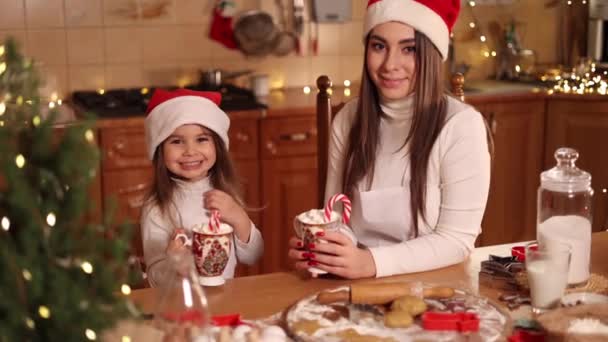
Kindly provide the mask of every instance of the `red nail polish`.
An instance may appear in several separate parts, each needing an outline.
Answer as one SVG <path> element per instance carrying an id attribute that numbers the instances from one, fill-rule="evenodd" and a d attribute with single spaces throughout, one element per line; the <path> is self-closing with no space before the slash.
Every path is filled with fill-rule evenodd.
<path id="1" fill-rule="evenodd" d="M 308 257 L 311 259 L 315 259 L 316 257 L 314 253 L 308 253 Z"/>
<path id="2" fill-rule="evenodd" d="M 296 245 L 298 248 L 302 248 L 303 246 L 303 242 L 299 241 L 298 241 Z"/>
<path id="3" fill-rule="evenodd" d="M 308 259 L 310 255 L 308 252 L 305 252 L 301 254 L 301 257 L 304 259 Z"/>
<path id="4" fill-rule="evenodd" d="M 309 261 L 308 264 L 310 266 L 317 266 L 319 263 L 316 261 Z"/>
<path id="5" fill-rule="evenodd" d="M 315 235 L 320 237 L 324 236 L 324 232 L 322 231 L 318 231 L 320 232 L 315 233 Z"/>
<path id="6" fill-rule="evenodd" d="M 308 245 L 308 249 L 314 249 L 315 248 L 315 244 L 313 243 L 309 243 Z"/>

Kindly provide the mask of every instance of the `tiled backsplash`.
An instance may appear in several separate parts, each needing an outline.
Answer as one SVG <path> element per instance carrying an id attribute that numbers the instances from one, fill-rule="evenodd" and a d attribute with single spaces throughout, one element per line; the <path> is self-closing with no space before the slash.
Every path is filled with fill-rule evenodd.
<path id="1" fill-rule="evenodd" d="M 352 21 L 342 24 L 318 24 L 318 55 L 312 54 L 310 33 L 317 28 L 309 19 L 310 0 L 306 0 L 306 11 L 301 53 L 285 57 L 247 58 L 237 51 L 229 50 L 207 38 L 214 0 L 0 0 L 0 39 L 10 35 L 16 37 L 26 53 L 38 62 L 47 82 L 45 93 L 55 92 L 64 96 L 73 90 L 156 85 L 178 85 L 196 81 L 198 69 L 220 68 L 230 70 L 252 69 L 260 73 L 269 73 L 272 87 L 286 87 L 312 85 L 319 74 L 327 74 L 338 84 L 346 79 L 355 80 L 360 78 L 363 49 L 361 41 L 365 0 L 353 0 Z M 475 77 L 482 77 L 492 72 L 493 62 L 479 56 L 479 46 L 474 42 L 463 42 L 457 49 L 457 57 L 474 65 Z M 278 23 L 276 0 L 236 0 L 237 10 L 261 9 L 270 13 Z M 544 25 L 538 34 L 529 28 L 525 40 L 535 43 L 540 39 L 545 43 L 555 41 L 556 27 Z M 556 14 L 542 11 L 542 1 L 521 1 L 538 5 L 519 5 L 527 8 L 520 13 L 530 15 L 545 14 L 551 16 Z M 162 10 L 162 15 L 144 19 L 137 17 L 136 5 L 141 5 Z M 539 53 L 539 61 L 552 62 L 554 45 L 550 44 Z M 469 20 L 468 13 L 464 10 L 455 33 L 466 30 Z M 485 24 L 493 17 L 502 18 L 501 10 L 493 10 L 483 16 Z M 540 16 L 534 20 L 545 20 Z M 281 0 L 286 4 L 293 1 Z"/>

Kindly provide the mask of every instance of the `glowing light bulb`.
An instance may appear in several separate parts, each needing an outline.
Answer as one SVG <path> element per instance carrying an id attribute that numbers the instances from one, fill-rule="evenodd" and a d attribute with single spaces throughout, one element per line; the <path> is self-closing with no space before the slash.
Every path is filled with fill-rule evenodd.
<path id="1" fill-rule="evenodd" d="M 1 219 L 0 224 L 2 228 L 4 231 L 8 231 L 10 228 L 10 220 L 6 216 Z"/>
<path id="2" fill-rule="evenodd" d="M 496 51 L 492 51 L 491 54 L 492 57 L 496 57 L 497 56 L 497 52 Z"/>
<path id="3" fill-rule="evenodd" d="M 105 94 L 105 90 L 102 88 L 97 90 L 98 94 L 102 95 Z"/>
<path id="4" fill-rule="evenodd" d="M 311 92 L 311 88 L 309 86 L 305 86 L 303 89 L 303 93 L 306 94 L 310 94 Z"/>
<path id="5" fill-rule="evenodd" d="M 140 92 L 143 95 L 145 95 L 149 93 L 149 89 L 145 87 L 141 89 Z"/>
<path id="6" fill-rule="evenodd" d="M 128 336 L 122 336 L 121 341 L 122 342 L 131 342 L 131 338 Z"/>
<path id="7" fill-rule="evenodd" d="M 5 51 L 5 49 L 4 45 L 0 45 L 0 55 L 1 57 L 4 53 Z"/>
<path id="8" fill-rule="evenodd" d="M 81 264 L 81 266 L 82 270 L 86 273 L 89 274 L 93 273 L 93 268 L 92 264 L 87 261 L 86 261 Z"/>
<path id="9" fill-rule="evenodd" d="M 31 329 L 31 330 L 35 328 L 35 323 L 31 318 L 27 317 L 25 320 L 25 323 L 28 328 Z"/>
<path id="10" fill-rule="evenodd" d="M 0 74 L 1 74 L 6 70 L 7 66 L 5 62 L 1 62 L 3 63 L 0 63 Z"/>
<path id="11" fill-rule="evenodd" d="M 51 101 L 57 101 L 58 97 L 58 96 L 57 92 L 53 92 L 51 95 Z"/>
<path id="12" fill-rule="evenodd" d="M 343 84 L 344 84 L 345 87 L 349 87 L 351 85 L 351 81 L 349 80 L 345 80 Z"/>
<path id="13" fill-rule="evenodd" d="M 38 126 L 39 126 L 41 122 L 41 118 L 38 116 L 34 116 L 32 120 L 33 125 L 37 127 Z"/>
<path id="14" fill-rule="evenodd" d="M 41 318 L 47 319 L 51 317 L 51 312 L 49 308 L 43 305 L 38 307 L 38 312 Z"/>
<path id="15" fill-rule="evenodd" d="M 50 109 L 56 108 L 54 107 L 56 106 L 55 102 L 51 101 L 48 105 Z"/>
<path id="16" fill-rule="evenodd" d="M 23 155 L 19 154 L 15 159 L 16 164 L 18 168 L 23 168 L 26 162 L 25 157 Z"/>
<path id="17" fill-rule="evenodd" d="M 46 218 L 46 221 L 49 226 L 52 227 L 56 224 L 56 217 L 54 213 L 49 213 Z"/>
<path id="18" fill-rule="evenodd" d="M 0 102 L 0 116 L 4 114 L 6 110 L 6 104 L 4 102 Z"/>
<path id="19" fill-rule="evenodd" d="M 351 96 L 351 92 L 350 88 L 345 88 L 344 91 L 344 96 L 349 97 Z"/>
<path id="20" fill-rule="evenodd" d="M 486 42 L 487 39 L 485 35 L 481 35 L 480 37 L 480 41 L 482 42 Z"/>
<path id="21" fill-rule="evenodd" d="M 90 129 L 88 129 L 85 133 L 85 138 L 89 143 L 93 143 L 95 138 L 94 135 L 93 131 Z"/>
<path id="22" fill-rule="evenodd" d="M 124 283 L 121 287 L 121 292 L 125 295 L 129 295 L 131 293 L 131 289 L 129 285 L 125 284 Z"/>
<path id="23" fill-rule="evenodd" d="M 23 278 L 28 281 L 30 281 L 32 279 L 32 275 L 30 271 L 26 269 L 23 269 L 22 274 Z"/>
<path id="24" fill-rule="evenodd" d="M 475 1 L 469 1 L 469 5 L 472 7 L 475 7 L 476 5 Z"/>
<path id="25" fill-rule="evenodd" d="M 470 22 L 469 24 L 470 28 L 475 28 L 476 26 L 477 25 L 473 22 Z"/>
<path id="26" fill-rule="evenodd" d="M 96 340 L 96 335 L 95 331 L 94 331 L 90 329 L 86 329 L 85 332 L 85 336 L 90 340 Z"/>

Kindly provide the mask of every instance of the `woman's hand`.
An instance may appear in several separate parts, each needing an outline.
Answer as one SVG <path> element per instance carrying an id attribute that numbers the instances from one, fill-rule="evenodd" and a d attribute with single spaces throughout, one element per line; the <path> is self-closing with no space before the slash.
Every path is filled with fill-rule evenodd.
<path id="1" fill-rule="evenodd" d="M 307 250 L 299 249 L 303 241 L 294 237 L 290 241 L 290 248 L 288 256 L 297 262 L 295 264 L 297 269 L 306 269 L 312 266 L 344 278 L 351 279 L 374 277 L 376 274 L 376 269 L 372 254 L 369 250 L 358 248 L 348 236 L 338 232 L 330 232 L 324 233 L 322 232 L 317 235 L 329 243 L 315 243 L 310 246 L 305 246 Z"/>
<path id="2" fill-rule="evenodd" d="M 251 228 L 251 222 L 245 210 L 236 202 L 232 196 L 220 190 L 210 190 L 203 195 L 203 207 L 209 210 L 218 210 L 220 214 L 220 220 L 228 224 L 233 227 L 236 235 L 239 240 L 246 243 L 249 239 Z"/>

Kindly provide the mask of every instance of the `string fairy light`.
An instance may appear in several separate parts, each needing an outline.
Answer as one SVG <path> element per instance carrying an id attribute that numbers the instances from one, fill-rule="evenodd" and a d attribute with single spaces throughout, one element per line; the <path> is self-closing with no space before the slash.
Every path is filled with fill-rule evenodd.
<path id="1" fill-rule="evenodd" d="M 121 292 L 125 295 L 129 295 L 131 293 L 131 289 L 129 285 L 125 284 L 124 283 L 121 287 Z"/>
<path id="2" fill-rule="evenodd" d="M 9 221 L 8 217 L 4 216 L 0 221 L 1 226 L 4 231 L 8 231 L 10 228 L 10 219 Z"/>
<path id="3" fill-rule="evenodd" d="M 471 30 L 475 30 L 479 36 L 479 40 L 483 45 L 481 49 L 481 53 L 485 58 L 493 57 L 497 56 L 496 50 L 490 49 L 489 45 L 488 36 L 483 33 L 482 29 L 482 25 L 480 25 L 479 21 L 473 9 L 476 5 L 476 1 L 469 1 L 468 4 L 470 14 L 472 18 L 468 25 Z"/>
<path id="4" fill-rule="evenodd" d="M 49 226 L 52 227 L 56 224 L 56 218 L 55 214 L 51 212 L 51 213 L 48 214 L 46 218 L 46 221 Z"/>
<path id="5" fill-rule="evenodd" d="M 39 316 L 45 319 L 49 319 L 51 316 L 51 312 L 49 308 L 47 306 L 41 305 L 38 309 Z"/>

